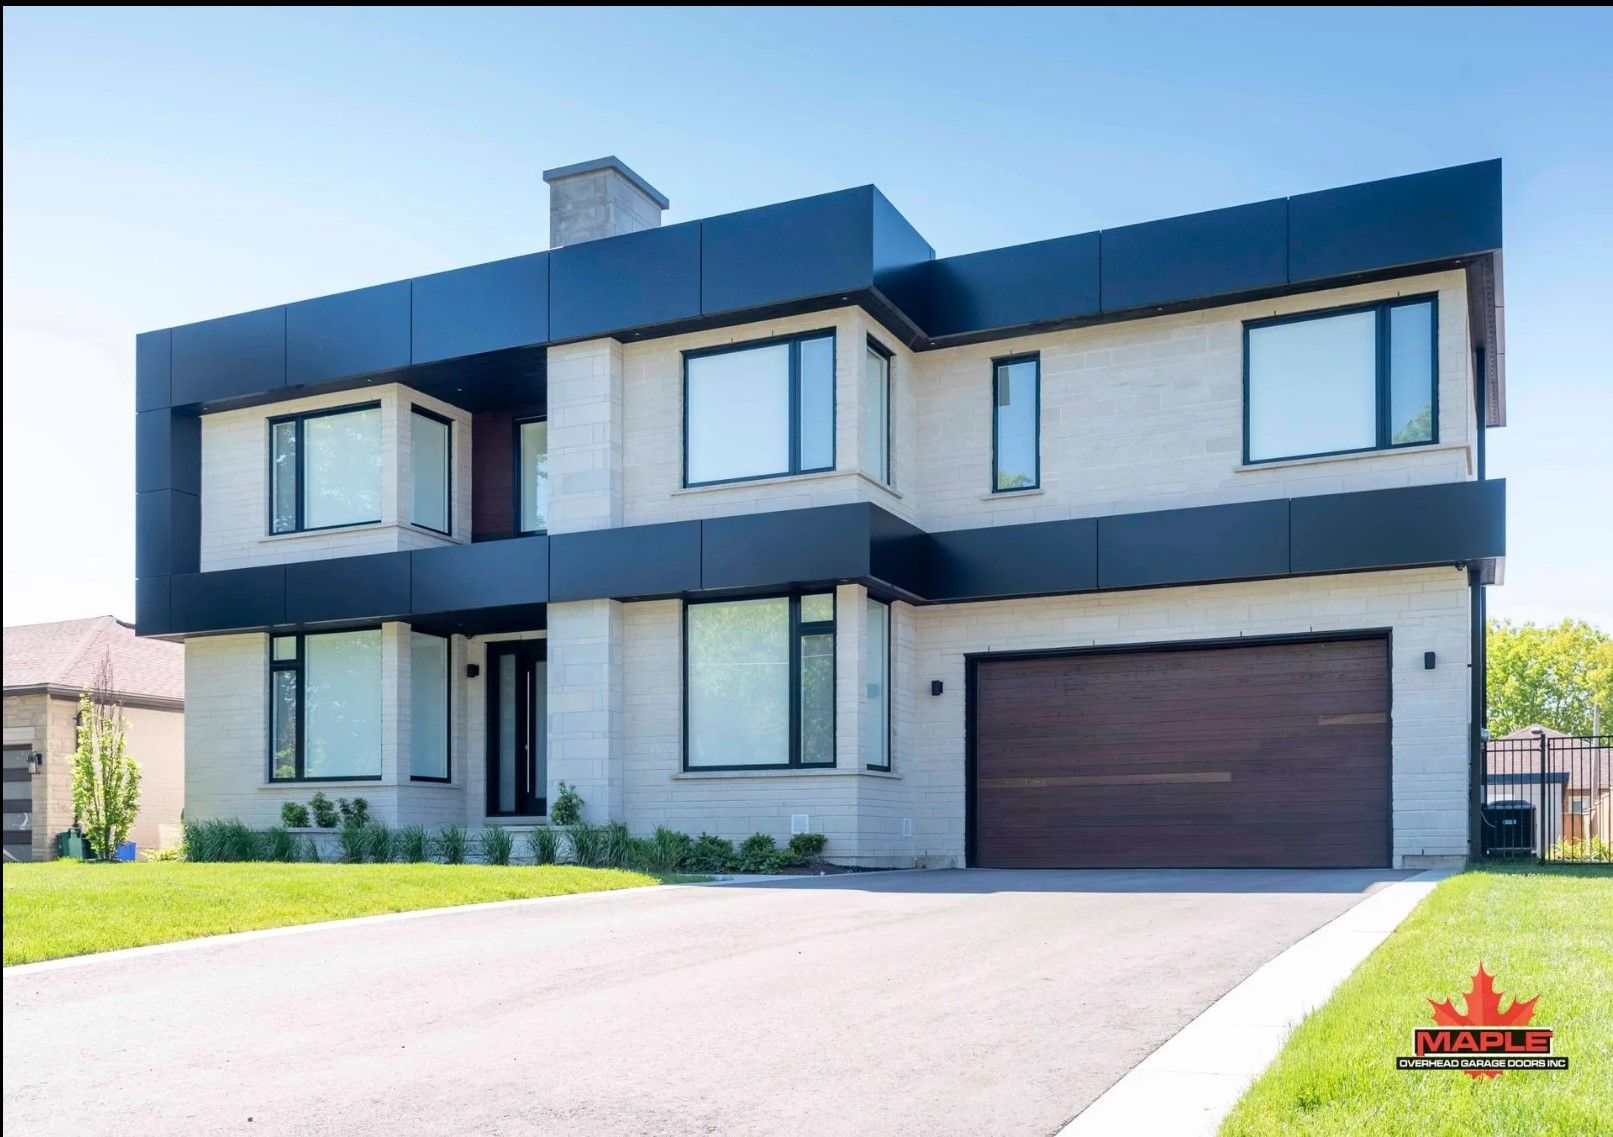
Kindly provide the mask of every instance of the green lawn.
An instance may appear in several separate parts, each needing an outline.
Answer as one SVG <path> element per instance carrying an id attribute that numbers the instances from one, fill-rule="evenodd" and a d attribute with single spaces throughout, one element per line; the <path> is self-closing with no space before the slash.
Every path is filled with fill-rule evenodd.
<path id="1" fill-rule="evenodd" d="M 660 883 L 655 877 L 630 871 L 559 866 L 509 866 L 410 864 L 345 865 L 329 864 L 146 862 L 108 865 L 60 861 L 4 865 L 3 944 L 6 965 L 227 933 L 427 908 L 638 887 Z"/>
<path id="2" fill-rule="evenodd" d="M 1358 1137 L 1412 1134 L 1423 1137 L 1581 1137 L 1613 1127 L 1613 867 L 1527 867 L 1472 870 L 1444 881 L 1341 986 L 1328 1003 L 1303 1021 L 1275 1063 L 1259 1078 L 1220 1129 L 1221 1137 L 1275 1137 L 1279 1135 Z M 1480 960 L 1494 977 L 1503 1002 L 1540 995 L 1531 1025 L 1554 1028 L 1553 1054 L 1570 1058 L 1569 1071 L 1510 1071 L 1495 1079 L 1474 1079 L 1459 1071 L 1399 1072 L 1393 1059 L 1412 1053 L 1412 1029 L 1433 1024 L 1427 998 L 1447 999 L 1466 994 Z"/>

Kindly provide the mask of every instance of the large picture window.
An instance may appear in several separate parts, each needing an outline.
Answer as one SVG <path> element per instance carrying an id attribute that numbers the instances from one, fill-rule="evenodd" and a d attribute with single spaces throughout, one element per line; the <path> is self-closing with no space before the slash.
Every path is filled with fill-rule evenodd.
<path id="1" fill-rule="evenodd" d="M 1040 414 L 1039 357 L 1021 356 L 996 361 L 994 365 L 993 470 L 992 492 L 1000 492 L 1030 489 L 1039 487 L 1039 422 Z"/>
<path id="2" fill-rule="evenodd" d="M 1424 297 L 1245 324 L 1246 410 L 1245 461 L 1251 463 L 1426 444 L 1437 441 L 1437 327 L 1435 299 Z"/>
<path id="3" fill-rule="evenodd" d="M 415 406 L 411 414 L 412 523 L 447 535 L 450 530 L 452 426 L 450 420 Z"/>
<path id="4" fill-rule="evenodd" d="M 835 600 L 831 592 L 813 595 L 688 604 L 685 610 L 686 767 L 690 769 L 734 769 L 768 767 L 823 767 L 835 764 Z"/>
<path id="5" fill-rule="evenodd" d="M 302 635 L 279 635 L 271 637 L 271 780 L 378 780 L 381 773 L 381 631 L 377 629 Z"/>
<path id="6" fill-rule="evenodd" d="M 379 403 L 273 419 L 269 423 L 270 451 L 270 529 L 273 534 L 381 521 L 381 412 Z"/>
<path id="7" fill-rule="evenodd" d="M 410 775 L 412 780 L 446 782 L 450 779 L 449 750 L 449 638 L 411 630 L 410 687 Z"/>
<path id="8" fill-rule="evenodd" d="M 835 461 L 835 339 L 833 331 L 684 354 L 685 419 L 685 485 L 693 486 L 834 469 Z"/>
<path id="9" fill-rule="evenodd" d="M 517 484 L 516 488 L 518 528 L 521 533 L 545 532 L 548 528 L 549 486 L 547 465 L 548 449 L 548 425 L 546 419 L 533 419 L 517 423 Z"/>

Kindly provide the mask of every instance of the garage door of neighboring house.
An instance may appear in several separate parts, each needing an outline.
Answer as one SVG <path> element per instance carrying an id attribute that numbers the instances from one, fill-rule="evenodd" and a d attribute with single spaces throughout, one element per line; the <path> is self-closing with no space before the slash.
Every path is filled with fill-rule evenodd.
<path id="1" fill-rule="evenodd" d="M 1388 640 L 1377 637 L 976 658 L 972 684 L 971 863 L 991 867 L 1331 867 L 1388 865 L 1391 852 Z"/>
<path id="2" fill-rule="evenodd" d="M 4 795 L 3 814 L 4 858 L 8 860 L 29 861 L 33 859 L 32 846 L 32 777 L 28 759 L 31 749 L 27 747 L 6 747 L 4 751 L 3 782 Z"/>

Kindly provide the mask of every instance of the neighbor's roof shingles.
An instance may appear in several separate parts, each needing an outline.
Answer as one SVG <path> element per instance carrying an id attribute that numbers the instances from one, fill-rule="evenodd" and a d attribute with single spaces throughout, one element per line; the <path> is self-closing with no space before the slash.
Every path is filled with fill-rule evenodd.
<path id="1" fill-rule="evenodd" d="M 4 628 L 3 635 L 3 678 L 5 692 L 21 689 L 53 688 L 77 692 L 93 688 L 103 660 L 110 660 L 114 693 L 123 696 L 183 700 L 184 691 L 183 645 L 136 637 L 132 627 L 109 616 Z"/>

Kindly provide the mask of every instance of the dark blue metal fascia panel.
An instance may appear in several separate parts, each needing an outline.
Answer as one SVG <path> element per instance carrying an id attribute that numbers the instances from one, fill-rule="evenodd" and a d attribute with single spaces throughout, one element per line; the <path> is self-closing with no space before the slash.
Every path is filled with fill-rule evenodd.
<path id="1" fill-rule="evenodd" d="M 181 633 L 265 629 L 285 624 L 285 565 L 270 565 L 199 573 L 177 574 L 171 578 L 171 608 L 173 631 Z"/>
<path id="2" fill-rule="evenodd" d="M 171 357 L 172 329 L 165 329 L 136 335 L 136 412 L 146 412 L 168 407 L 171 403 Z"/>
<path id="3" fill-rule="evenodd" d="M 549 254 L 551 281 L 548 335 L 555 342 L 589 338 L 620 330 L 641 328 L 698 318 L 701 314 L 701 222 L 691 222 L 559 248 Z"/>
<path id="4" fill-rule="evenodd" d="M 1285 499 L 1108 516 L 1097 519 L 1097 586 L 1106 590 L 1286 576 L 1290 571 L 1289 530 L 1289 502 Z"/>
<path id="5" fill-rule="evenodd" d="M 411 609 L 411 552 L 394 552 L 341 558 L 296 562 L 285 565 L 285 624 L 296 625 L 347 620 L 408 619 Z"/>
<path id="6" fill-rule="evenodd" d="M 947 531 L 931 535 L 925 597 L 936 602 L 987 599 L 1090 591 L 1098 587 L 1097 546 L 1097 522 L 1090 518 Z"/>
<path id="7" fill-rule="evenodd" d="M 200 502 L 197 495 L 170 489 L 136 493 L 136 578 L 195 571 L 199 563 Z"/>
<path id="8" fill-rule="evenodd" d="M 939 337 L 1063 320 L 1095 317 L 1100 313 L 1099 234 L 1091 233 L 936 260 L 928 268 L 928 322 L 923 326 L 931 336 Z"/>
<path id="9" fill-rule="evenodd" d="M 1502 165 L 1498 159 L 1295 196 L 1289 202 L 1289 281 L 1297 283 L 1490 252 L 1502 248 Z"/>
<path id="10" fill-rule="evenodd" d="M 541 605 L 548 602 L 549 538 L 543 535 L 506 540 L 454 545 L 411 552 L 411 612 L 423 614 L 451 612 L 489 607 Z"/>
<path id="11" fill-rule="evenodd" d="M 199 416 L 162 409 L 137 413 L 136 419 L 136 491 L 141 493 L 174 488 L 191 494 L 200 494 L 200 421 Z"/>
<path id="12" fill-rule="evenodd" d="M 403 281 L 290 304 L 286 310 L 286 385 L 293 387 L 404 367 L 411 362 L 411 282 Z"/>
<path id="13" fill-rule="evenodd" d="M 1505 480 L 1494 479 L 1294 498 L 1291 503 L 1293 573 L 1317 573 L 1460 563 L 1505 556 Z"/>
<path id="14" fill-rule="evenodd" d="M 709 315 L 763 307 L 831 294 L 852 293 L 873 283 L 872 204 L 873 186 L 864 186 L 706 219 L 702 223 L 702 314 Z"/>
<path id="15" fill-rule="evenodd" d="M 872 225 L 872 281 L 874 289 L 901 314 L 905 322 L 920 330 L 928 326 L 927 268 L 934 262 L 934 249 L 876 187 L 871 187 Z M 903 342 L 910 342 L 915 335 L 904 333 Z"/>
<path id="16" fill-rule="evenodd" d="M 1101 233 L 1101 307 L 1105 314 L 1277 287 L 1287 284 L 1287 201 L 1279 199 L 1106 230 Z"/>
<path id="17" fill-rule="evenodd" d="M 549 339 L 549 255 L 546 251 L 413 279 L 412 363 L 419 364 L 511 348 L 543 344 Z"/>
<path id="18" fill-rule="evenodd" d="M 930 554 L 930 536 L 916 526 L 877 506 L 869 506 L 869 575 L 909 598 L 918 599 L 924 597 Z"/>
<path id="19" fill-rule="evenodd" d="M 550 539 L 550 602 L 606 598 L 646 598 L 678 595 L 701 589 L 701 521 L 685 521 L 552 535 Z"/>
<path id="20" fill-rule="evenodd" d="M 174 630 L 171 617 L 170 578 L 166 575 L 137 578 L 135 589 L 135 619 L 136 635 L 143 636 L 166 634 Z"/>
<path id="21" fill-rule="evenodd" d="M 722 517 L 702 521 L 701 587 L 708 590 L 758 588 L 866 578 L 870 573 L 870 506 L 864 502 L 775 512 Z"/>
<path id="22" fill-rule="evenodd" d="M 275 307 L 172 328 L 171 405 L 181 406 L 284 389 L 286 381 L 285 307 Z"/>

